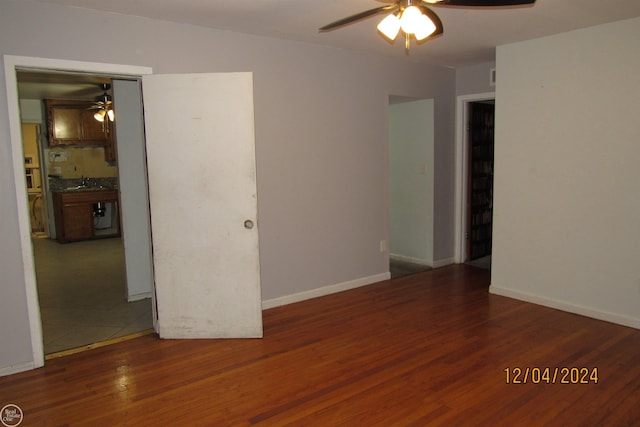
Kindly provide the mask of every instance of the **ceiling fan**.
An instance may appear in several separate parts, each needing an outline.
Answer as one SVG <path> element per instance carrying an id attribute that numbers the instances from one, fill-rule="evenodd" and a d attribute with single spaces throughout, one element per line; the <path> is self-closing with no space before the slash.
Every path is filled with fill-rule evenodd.
<path id="1" fill-rule="evenodd" d="M 404 34 L 405 38 L 405 49 L 408 54 L 412 35 L 419 43 L 429 40 L 443 33 L 443 26 L 439 16 L 428 7 L 435 6 L 482 7 L 496 7 L 529 5 L 535 3 L 535 0 L 378 0 L 378 1 L 391 4 L 368 10 L 333 22 L 320 28 L 319 32 L 326 32 L 381 13 L 390 13 L 382 20 L 377 27 L 381 34 L 393 42 L 401 29 Z"/>
<path id="2" fill-rule="evenodd" d="M 95 109 L 99 110 L 94 114 L 94 117 L 97 121 L 102 122 L 108 121 L 115 122 L 115 113 L 113 109 L 113 103 L 111 97 L 107 92 L 112 86 L 108 83 L 100 83 L 100 88 L 105 92 L 96 98 L 96 103 L 87 109 Z"/>

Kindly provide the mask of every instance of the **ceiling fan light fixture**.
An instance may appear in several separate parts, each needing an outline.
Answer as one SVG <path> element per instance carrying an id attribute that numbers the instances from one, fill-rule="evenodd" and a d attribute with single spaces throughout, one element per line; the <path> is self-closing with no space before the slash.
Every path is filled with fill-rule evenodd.
<path id="1" fill-rule="evenodd" d="M 105 117 L 106 113 L 105 110 L 99 110 L 93 115 L 94 119 L 100 122 L 104 122 Z"/>
<path id="2" fill-rule="evenodd" d="M 113 109 L 109 109 L 106 114 L 107 114 L 108 119 L 112 122 L 116 121 L 115 120 L 115 114 Z"/>
<path id="3" fill-rule="evenodd" d="M 378 24 L 377 29 L 387 38 L 392 41 L 396 38 L 399 32 L 401 24 L 400 20 L 395 14 L 391 14 L 386 17 Z"/>
<path id="4" fill-rule="evenodd" d="M 420 18 L 420 23 L 417 27 L 415 33 L 414 33 L 417 40 L 420 41 L 425 39 L 435 32 L 437 28 L 433 21 L 426 15 L 422 14 Z"/>
<path id="5" fill-rule="evenodd" d="M 537 0 L 378 0 L 386 5 L 364 11 L 333 22 L 320 28 L 319 32 L 326 32 L 383 13 L 391 13 L 378 24 L 377 29 L 387 39 L 394 41 L 401 29 L 404 33 L 405 49 L 408 55 L 411 37 L 419 41 L 429 40 L 444 33 L 443 25 L 439 16 L 431 10 L 431 6 L 442 6 L 477 8 L 493 8 L 515 6 L 533 5 Z"/>

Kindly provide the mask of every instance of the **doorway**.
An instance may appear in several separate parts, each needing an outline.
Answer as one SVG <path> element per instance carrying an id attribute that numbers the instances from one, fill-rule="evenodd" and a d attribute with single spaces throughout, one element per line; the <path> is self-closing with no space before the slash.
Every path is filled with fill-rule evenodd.
<path id="1" fill-rule="evenodd" d="M 39 233 L 32 233 L 32 241 L 40 316 L 42 324 L 44 352 L 47 358 L 150 330 L 153 325 L 151 294 L 141 298 L 131 298 L 127 284 L 127 273 L 119 207 L 121 197 L 117 196 L 118 202 L 104 204 L 103 209 L 93 209 L 91 237 L 66 238 L 60 228 L 62 223 L 75 227 L 78 221 L 70 218 L 60 219 L 63 208 L 53 209 L 66 196 L 78 197 L 105 191 L 116 193 L 128 183 L 121 181 L 120 165 L 114 154 L 117 150 L 113 127 L 107 127 L 91 117 L 97 126 L 113 143 L 108 146 L 75 143 L 60 145 L 50 143 L 53 131 L 51 127 L 62 128 L 74 122 L 65 120 L 65 113 L 54 123 L 47 109 L 43 107 L 46 99 L 55 99 L 57 105 L 81 106 L 81 111 L 93 116 L 95 101 L 110 90 L 111 77 L 98 75 L 26 70 L 17 72 L 18 98 L 20 102 L 23 140 L 27 144 L 27 131 L 35 128 L 40 130 L 34 137 L 39 158 L 29 154 L 25 145 L 25 159 L 37 159 L 39 164 L 27 168 L 27 188 L 31 200 L 35 187 L 39 192 L 42 208 L 44 225 Z M 29 183 L 29 171 L 43 171 L 38 186 Z M 34 211 L 38 205 L 30 203 L 30 210 Z M 32 211 L 31 219 L 33 231 L 35 216 Z M 82 186 L 87 188 L 70 190 Z M 76 110 L 69 108 L 62 112 Z"/>
<path id="2" fill-rule="evenodd" d="M 493 195 L 494 147 L 494 128 L 495 102 L 491 100 L 469 103 L 470 113 L 469 140 L 469 165 L 467 173 L 469 184 L 468 183 L 467 211 L 466 262 L 480 267 L 490 268 L 492 249 Z"/>
<path id="3" fill-rule="evenodd" d="M 111 74 L 115 76 L 139 76 L 151 73 L 151 69 L 147 67 L 116 65 L 51 59 L 14 56 L 5 55 L 4 59 L 10 135 L 11 133 L 12 159 L 17 200 L 16 208 L 20 238 L 20 247 L 15 249 L 21 252 L 23 268 L 27 310 L 30 334 L 32 361 L 24 365 L 23 369 L 36 368 L 44 365 L 44 350 L 40 309 L 38 299 L 38 293 L 28 208 L 27 192 L 24 175 L 24 163 L 21 133 L 21 116 L 18 89 L 17 73 L 21 71 L 50 72 L 65 72 L 81 74 Z"/>
<path id="4" fill-rule="evenodd" d="M 388 113 L 389 179 L 389 216 L 390 220 L 389 243 L 390 272 L 392 278 L 399 277 L 431 269 L 433 264 L 433 209 L 434 187 L 434 100 L 390 96 Z"/>
<path id="5" fill-rule="evenodd" d="M 493 178 L 495 94 L 470 95 L 458 97 L 457 125 L 456 205 L 456 261 L 483 268 L 490 269 L 491 263 L 493 219 Z"/>

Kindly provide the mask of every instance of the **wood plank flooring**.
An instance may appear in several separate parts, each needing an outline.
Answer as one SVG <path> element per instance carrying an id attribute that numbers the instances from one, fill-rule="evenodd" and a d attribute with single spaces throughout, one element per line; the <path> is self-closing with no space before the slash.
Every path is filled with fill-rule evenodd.
<path id="1" fill-rule="evenodd" d="M 0 378 L 0 407 L 12 402 L 24 411 L 24 426 L 174 426 L 241 426 L 245 425 L 294 426 L 536 426 L 540 425 L 611 426 L 640 425 L 640 331 L 489 294 L 489 271 L 469 266 L 451 266 L 264 311 L 265 337 L 259 340 L 159 340 L 154 334 L 46 362 L 45 368 Z M 598 383 L 562 384 L 538 379 L 537 383 L 507 384 L 505 369 L 523 368 L 598 368 Z"/>

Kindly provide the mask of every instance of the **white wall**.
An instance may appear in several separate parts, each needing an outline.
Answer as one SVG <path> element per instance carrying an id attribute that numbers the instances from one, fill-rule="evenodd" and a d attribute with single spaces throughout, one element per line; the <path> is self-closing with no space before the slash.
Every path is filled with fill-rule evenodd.
<path id="1" fill-rule="evenodd" d="M 549 37 L 498 47 L 497 63 L 494 208 L 493 262 L 491 292 L 502 294 L 640 328 L 640 229 L 638 222 L 640 215 L 640 121 L 638 117 L 638 103 L 640 99 L 640 19 L 633 19 Z"/>
<path id="2" fill-rule="evenodd" d="M 208 29 L 200 27 L 21 0 L 0 0 L 0 54 L 4 54 L 135 65 L 152 67 L 155 73 L 253 71 L 254 83 L 261 264 L 263 300 L 270 301 L 328 286 L 367 282 L 388 275 L 387 253 L 379 252 L 379 241 L 388 238 L 388 193 L 387 111 L 389 94 L 434 99 L 435 111 L 434 225 L 434 256 L 453 257 L 453 174 L 454 96 L 455 74 L 453 70 L 398 61 L 338 49 Z M 11 159 L 5 84 L 0 84 L 0 240 L 0 267 L 3 293 L 0 303 L 0 368 L 31 361 L 24 283 L 17 227 L 17 203 L 26 203 L 26 197 L 16 199 Z M 110 40 L 105 44 L 105 30 Z"/>
<path id="3" fill-rule="evenodd" d="M 21 121 L 24 123 L 32 123 L 41 124 L 44 122 L 43 113 L 43 108 L 41 100 L 30 100 L 24 99 L 20 101 L 20 109 Z"/>
<path id="4" fill-rule="evenodd" d="M 432 99 L 391 104 L 389 108 L 390 198 L 390 254 L 392 258 L 433 266 L 433 202 L 434 176 L 433 172 L 434 158 L 433 152 L 434 140 L 434 103 Z"/>

